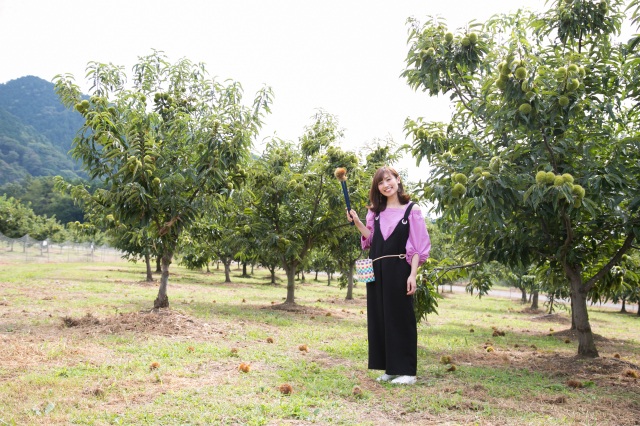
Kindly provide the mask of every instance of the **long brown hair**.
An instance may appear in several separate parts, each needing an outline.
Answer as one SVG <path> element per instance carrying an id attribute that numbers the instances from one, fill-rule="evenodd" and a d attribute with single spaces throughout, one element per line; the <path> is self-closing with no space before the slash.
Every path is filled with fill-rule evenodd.
<path id="1" fill-rule="evenodd" d="M 379 183 L 383 180 L 385 174 L 389 174 L 393 176 L 398 180 L 400 177 L 397 171 L 393 168 L 389 166 L 383 166 L 378 169 L 373 176 L 371 188 L 369 194 L 370 205 L 366 206 L 376 214 L 386 210 L 387 201 L 387 197 L 381 194 L 378 187 Z M 398 197 L 401 204 L 407 204 L 410 200 L 409 194 L 405 193 L 401 180 L 398 184 Z"/>

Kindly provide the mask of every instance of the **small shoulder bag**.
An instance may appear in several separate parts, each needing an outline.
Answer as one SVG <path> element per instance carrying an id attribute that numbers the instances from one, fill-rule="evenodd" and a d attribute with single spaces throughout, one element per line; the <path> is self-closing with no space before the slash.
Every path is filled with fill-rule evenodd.
<path id="1" fill-rule="evenodd" d="M 401 259 L 406 258 L 406 254 L 400 254 L 398 255 L 388 255 L 379 257 L 375 259 L 365 258 L 356 260 L 355 264 L 356 270 L 356 278 L 358 281 L 366 283 L 375 281 L 375 278 L 373 266 L 373 262 L 380 259 L 390 257 L 397 257 Z M 404 216 L 403 221 L 406 224 L 411 209 L 414 203 L 410 203 Z"/>
<path id="2" fill-rule="evenodd" d="M 373 260 L 369 258 L 357 259 L 355 263 L 356 273 L 356 277 L 358 281 L 365 283 L 375 281 L 373 266 Z"/>
<path id="3" fill-rule="evenodd" d="M 366 283 L 375 281 L 375 278 L 373 266 L 373 262 L 383 258 L 393 257 L 397 257 L 401 259 L 407 258 L 405 254 L 400 254 L 398 255 L 388 255 L 379 257 L 375 259 L 365 258 L 356 260 L 355 264 L 356 270 L 356 277 L 358 281 Z"/>

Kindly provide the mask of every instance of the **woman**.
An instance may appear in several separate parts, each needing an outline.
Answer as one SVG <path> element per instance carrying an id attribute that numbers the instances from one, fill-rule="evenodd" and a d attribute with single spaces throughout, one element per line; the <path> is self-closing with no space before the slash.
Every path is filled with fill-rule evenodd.
<path id="1" fill-rule="evenodd" d="M 396 384 L 412 384 L 416 383 L 417 357 L 417 328 L 412 296 L 416 290 L 416 277 L 418 266 L 427 259 L 431 248 L 430 240 L 421 211 L 404 191 L 399 174 L 393 168 L 386 166 L 378 169 L 374 175 L 369 195 L 370 203 L 366 217 L 366 225 L 362 223 L 355 210 L 347 212 L 348 221 L 353 221 L 362 235 L 361 243 L 363 249 L 370 248 L 369 257 L 373 259 L 375 281 L 367 284 L 367 312 L 369 355 L 368 368 L 386 372 L 376 380 L 390 382 Z"/>

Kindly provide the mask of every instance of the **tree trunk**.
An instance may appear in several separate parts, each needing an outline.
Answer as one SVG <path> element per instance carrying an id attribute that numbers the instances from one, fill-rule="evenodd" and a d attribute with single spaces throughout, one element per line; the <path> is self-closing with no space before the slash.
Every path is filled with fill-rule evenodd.
<path id="1" fill-rule="evenodd" d="M 305 282 L 305 277 L 304 270 L 302 270 L 301 273 L 301 282 L 305 283 L 303 282 Z"/>
<path id="2" fill-rule="evenodd" d="M 626 313 L 627 312 L 626 309 L 626 300 L 627 299 L 623 298 L 622 297 L 621 306 L 622 304 L 620 312 L 622 313 Z"/>
<path id="3" fill-rule="evenodd" d="M 315 273 L 315 281 L 318 281 L 318 270 L 316 270 Z"/>
<path id="4" fill-rule="evenodd" d="M 270 271 L 271 279 L 271 284 L 275 285 L 276 283 L 275 267 L 268 267 L 269 271 Z"/>
<path id="5" fill-rule="evenodd" d="M 149 254 L 145 254 L 146 274 L 146 281 L 149 282 L 153 282 L 153 278 L 152 274 L 151 265 L 150 255 Z"/>
<path id="6" fill-rule="evenodd" d="M 530 294 L 531 296 L 531 308 L 532 310 L 536 310 L 539 309 L 539 292 L 537 289 Z"/>
<path id="7" fill-rule="evenodd" d="M 242 264 L 242 271 L 243 269 L 242 276 L 244 277 L 248 277 L 249 275 L 247 273 L 247 264 L 248 263 L 244 262 Z"/>
<path id="8" fill-rule="evenodd" d="M 354 269 L 355 265 L 353 264 L 352 264 L 349 269 L 347 273 L 347 294 L 345 300 L 353 300 L 353 293 L 354 279 L 353 281 Z"/>
<path id="9" fill-rule="evenodd" d="M 206 273 L 210 273 L 209 263 L 207 261 L 206 266 Z"/>
<path id="10" fill-rule="evenodd" d="M 577 330 L 576 320 L 575 316 L 574 303 L 573 297 L 572 296 L 570 300 L 571 314 L 571 321 L 572 319 L 571 326 L 571 330 Z"/>
<path id="11" fill-rule="evenodd" d="M 161 256 L 158 256 L 156 259 L 156 273 L 162 273 L 162 267 L 161 263 L 162 261 Z"/>
<path id="12" fill-rule="evenodd" d="M 548 314 L 552 314 L 553 312 L 554 301 L 555 299 L 554 294 L 550 294 L 549 297 L 549 309 Z"/>
<path id="13" fill-rule="evenodd" d="M 168 282 L 169 276 L 169 268 L 172 261 L 172 253 L 164 253 L 161 258 L 162 272 L 158 294 L 157 298 L 154 302 L 154 309 L 165 308 L 169 308 L 169 301 L 167 293 Z"/>
<path id="14" fill-rule="evenodd" d="M 231 283 L 230 273 L 231 263 L 232 263 L 231 260 L 223 260 L 222 262 L 224 266 L 225 279 L 225 283 Z"/>
<path id="15" fill-rule="evenodd" d="M 594 358 L 599 356 L 598 352 L 595 345 L 594 338 L 589 322 L 587 306 L 587 293 L 582 283 L 581 277 L 577 274 L 570 275 L 572 310 L 573 316 L 575 320 L 579 343 L 578 350 L 578 355 L 586 357 Z"/>
<path id="16" fill-rule="evenodd" d="M 527 293 L 525 288 L 523 287 L 520 288 L 521 292 L 521 303 L 523 304 L 527 303 Z"/>
<path id="17" fill-rule="evenodd" d="M 295 290 L 295 286 L 296 268 L 293 264 L 285 267 L 285 271 L 287 276 L 287 295 L 286 299 L 285 304 L 295 304 L 295 296 L 294 298 Z"/>
<path id="18" fill-rule="evenodd" d="M 637 316 L 640 317 L 640 302 L 638 303 Z"/>

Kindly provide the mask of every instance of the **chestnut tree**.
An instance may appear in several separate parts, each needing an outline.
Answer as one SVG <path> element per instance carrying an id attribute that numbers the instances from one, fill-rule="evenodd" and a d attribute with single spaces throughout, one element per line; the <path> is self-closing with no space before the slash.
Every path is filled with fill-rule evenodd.
<path id="1" fill-rule="evenodd" d="M 342 135 L 335 117 L 322 111 L 315 116 L 312 124 L 307 127 L 298 144 L 274 138 L 267 145 L 265 151 L 253 164 L 249 174 L 254 197 L 249 212 L 252 232 L 260 238 L 260 249 L 276 256 L 287 277 L 287 294 L 284 305 L 295 305 L 295 275 L 304 263 L 312 248 L 323 245 L 328 241 L 336 238 L 339 229 L 347 226 L 344 202 L 341 198 L 342 191 L 334 175 L 334 166 L 339 158 L 350 158 L 336 147 Z"/>
<path id="2" fill-rule="evenodd" d="M 640 196 L 637 190 L 640 179 L 640 136 L 637 103 L 633 96 L 638 93 L 636 58 L 628 43 L 616 43 L 624 17 L 624 4 L 617 0 L 560 0 L 549 3 L 549 9 L 541 14 L 525 11 L 495 16 L 483 24 L 474 23 L 452 32 L 443 21 L 430 17 L 424 25 L 413 19 L 409 21 L 410 46 L 403 75 L 413 89 L 425 91 L 431 96 L 448 95 L 454 106 L 449 123 L 433 122 L 423 118 L 406 119 L 405 129 L 413 140 L 412 151 L 417 161 L 428 161 L 432 174 L 424 184 L 424 193 L 445 221 L 456 233 L 456 242 L 469 258 L 487 262 L 494 260 L 507 265 L 546 264 L 563 275 L 571 299 L 573 320 L 579 337 L 578 355 L 598 357 L 586 304 L 594 287 L 605 279 L 640 237 Z"/>
<path id="3" fill-rule="evenodd" d="M 103 181 L 106 186 L 90 194 L 83 185 L 69 185 L 59 181 L 80 202 L 102 220 L 111 223 L 114 231 L 123 230 L 128 238 L 141 243 L 152 239 L 161 258 L 162 276 L 154 309 L 169 306 L 167 291 L 169 271 L 181 233 L 202 213 L 203 202 L 210 196 L 224 196 L 243 179 L 242 167 L 248 157 L 251 144 L 271 103 L 271 92 L 267 87 L 257 93 L 251 107 L 242 104 L 243 91 L 240 84 L 232 81 L 220 82 L 209 76 L 204 65 L 182 59 L 172 64 L 162 52 L 154 52 L 138 59 L 129 82 L 121 66 L 90 62 L 86 72 L 92 87 L 87 100 L 71 75 L 60 75 L 55 78 L 55 89 L 66 107 L 73 107 L 83 115 L 85 122 L 73 142 L 71 152 L 74 158 L 80 161 L 91 178 Z"/>

